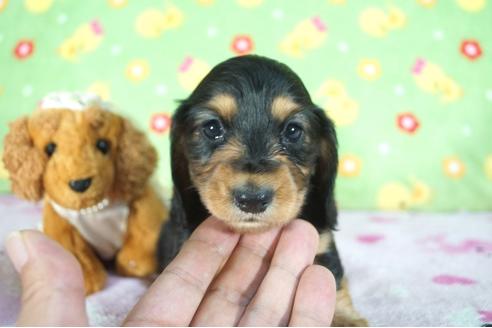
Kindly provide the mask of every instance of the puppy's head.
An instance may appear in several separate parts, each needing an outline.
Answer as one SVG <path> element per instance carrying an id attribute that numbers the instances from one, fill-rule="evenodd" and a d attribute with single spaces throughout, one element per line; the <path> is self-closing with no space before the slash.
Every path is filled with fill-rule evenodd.
<path id="1" fill-rule="evenodd" d="M 173 177 L 178 195 L 182 199 L 185 212 L 189 215 L 204 212 L 196 208 L 202 205 L 195 202 L 192 193 L 196 191 L 206 210 L 238 231 L 259 231 L 284 224 L 299 215 L 315 215 L 309 220 L 326 220 L 327 203 L 331 201 L 337 162 L 336 140 L 333 125 L 321 109 L 313 104 L 305 87 L 297 75 L 286 66 L 273 60 L 257 56 L 244 56 L 230 59 L 216 66 L 181 105 L 174 116 L 172 134 Z"/>
<path id="2" fill-rule="evenodd" d="M 4 161 L 12 182 L 12 189 L 17 195 L 30 200 L 39 200 L 44 194 L 63 207 L 77 210 L 94 206 L 106 198 L 129 201 L 140 194 L 155 165 L 156 153 L 143 134 L 139 132 L 129 123 L 118 115 L 97 107 L 93 107 L 84 110 L 56 109 L 48 109 L 38 110 L 30 116 L 21 118 L 11 124 L 9 132 L 5 138 Z"/>

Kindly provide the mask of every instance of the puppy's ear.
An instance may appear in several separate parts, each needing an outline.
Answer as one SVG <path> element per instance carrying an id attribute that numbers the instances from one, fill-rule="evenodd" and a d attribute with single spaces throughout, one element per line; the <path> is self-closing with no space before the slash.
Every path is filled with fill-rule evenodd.
<path id="1" fill-rule="evenodd" d="M 315 225 L 315 227 L 322 228 L 326 227 L 332 230 L 336 229 L 337 217 L 337 211 L 334 198 L 334 188 L 338 165 L 337 141 L 336 134 L 333 122 L 328 118 L 322 109 L 316 107 L 314 110 L 320 133 L 320 150 L 318 158 L 315 165 L 314 173 L 311 178 L 310 185 L 311 187 L 306 197 L 301 217 L 307 219 Z"/>
<path id="2" fill-rule="evenodd" d="M 115 165 L 116 171 L 115 176 L 114 191 L 116 195 L 127 202 L 131 201 L 138 197 L 142 194 L 149 179 L 155 168 L 157 161 L 157 154 L 155 149 L 147 138 L 144 133 L 138 130 L 126 119 L 122 119 L 122 129 L 118 141 Z"/>
<path id="3" fill-rule="evenodd" d="M 173 202 L 171 210 L 171 220 L 178 220 L 192 230 L 202 222 L 209 214 L 202 203 L 198 193 L 191 180 L 189 169 L 189 160 L 186 151 L 187 129 L 188 105 L 183 102 L 178 108 L 173 118 L 171 130 L 171 165 L 174 188 Z"/>
<path id="4" fill-rule="evenodd" d="M 43 194 L 43 174 L 46 162 L 46 156 L 39 149 L 35 147 L 28 129 L 28 118 L 24 117 L 18 119 L 10 124 L 8 132 L 4 140 L 4 146 L 3 161 L 6 169 L 8 170 L 12 185 L 12 191 L 18 196 L 28 200 L 35 201 L 40 200 Z"/>
<path id="5" fill-rule="evenodd" d="M 173 116 L 171 130 L 171 167 L 174 186 L 169 220 L 162 226 L 157 249 L 157 257 L 160 270 L 163 270 L 174 258 L 181 248 L 182 245 L 196 227 L 208 216 L 208 212 L 203 205 L 197 191 L 192 183 L 189 171 L 189 161 L 186 148 L 187 130 L 187 118 L 189 105 L 182 103 L 178 108 Z"/>

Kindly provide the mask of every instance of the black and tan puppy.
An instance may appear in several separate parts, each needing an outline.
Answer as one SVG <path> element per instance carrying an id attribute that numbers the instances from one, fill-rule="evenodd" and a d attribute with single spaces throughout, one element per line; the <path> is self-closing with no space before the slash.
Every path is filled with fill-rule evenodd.
<path id="1" fill-rule="evenodd" d="M 366 321 L 360 317 L 353 308 L 343 275 L 343 269 L 332 236 L 337 220 L 337 213 L 333 193 L 338 161 L 336 136 L 333 124 L 321 109 L 312 102 L 309 94 L 299 77 L 285 65 L 270 59 L 258 56 L 244 56 L 230 59 L 216 66 L 204 79 L 189 97 L 181 103 L 173 118 L 171 139 L 172 171 L 174 190 L 170 219 L 163 228 L 159 244 L 159 261 L 163 268 L 171 261 L 184 241 L 199 224 L 212 214 L 223 221 L 234 230 L 240 232 L 256 232 L 283 225 L 297 216 L 312 223 L 320 233 L 320 249 L 316 261 L 331 270 L 337 281 L 337 303 L 334 325 L 367 325 Z"/>

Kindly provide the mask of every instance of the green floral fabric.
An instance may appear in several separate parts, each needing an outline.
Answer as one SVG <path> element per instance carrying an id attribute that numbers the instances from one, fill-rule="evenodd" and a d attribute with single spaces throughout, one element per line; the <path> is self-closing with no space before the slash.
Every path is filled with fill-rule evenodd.
<path id="1" fill-rule="evenodd" d="M 32 112 L 41 98 L 53 90 L 92 91 L 117 104 L 122 112 L 146 132 L 160 153 L 160 164 L 155 176 L 167 198 L 171 195 L 168 147 L 170 118 L 176 106 L 176 100 L 185 98 L 212 66 L 231 56 L 255 53 L 275 58 L 287 64 L 301 76 L 316 103 L 323 107 L 336 123 L 340 146 L 340 166 L 336 192 L 340 207 L 345 209 L 492 210 L 492 204 L 492 4 L 486 0 L 419 0 L 397 1 L 316 0 L 298 1 L 264 0 L 191 0 L 159 1 L 113 0 L 104 1 L 0 0 L 0 138 L 6 134 L 8 122 Z M 8 192 L 7 172 L 0 167 L 0 191 Z"/>

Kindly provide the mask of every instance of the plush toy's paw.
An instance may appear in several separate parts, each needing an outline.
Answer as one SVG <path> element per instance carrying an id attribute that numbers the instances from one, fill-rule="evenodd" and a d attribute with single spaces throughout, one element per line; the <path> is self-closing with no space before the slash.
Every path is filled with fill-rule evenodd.
<path id="1" fill-rule="evenodd" d="M 86 268 L 82 267 L 83 271 L 85 290 L 86 295 L 90 295 L 103 289 L 105 285 L 106 281 L 106 273 L 102 265 L 91 268 Z"/>
<path id="2" fill-rule="evenodd" d="M 343 313 L 337 313 L 337 311 L 335 311 L 335 315 L 331 326 L 336 327 L 367 327 L 369 326 L 368 321 L 364 319 L 357 314 L 353 313 L 350 314 L 342 312 Z"/>
<path id="3" fill-rule="evenodd" d="M 129 248 L 123 248 L 118 254 L 116 260 L 116 264 L 117 272 L 122 275 L 128 276 L 143 277 L 148 276 L 156 272 L 157 265 L 156 262 L 155 254 L 151 253 L 142 254 L 135 249 Z"/>

